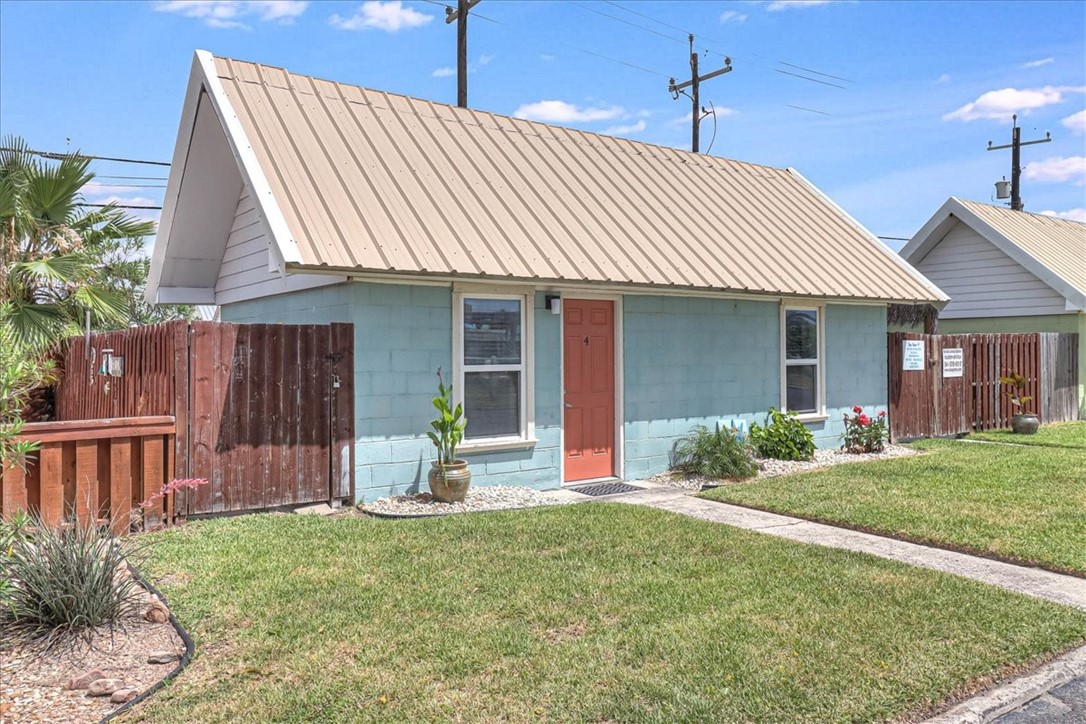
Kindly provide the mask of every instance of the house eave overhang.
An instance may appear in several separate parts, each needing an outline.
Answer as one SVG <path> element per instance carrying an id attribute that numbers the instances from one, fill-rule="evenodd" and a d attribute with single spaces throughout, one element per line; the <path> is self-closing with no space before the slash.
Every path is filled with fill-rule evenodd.
<path id="1" fill-rule="evenodd" d="M 769 301 L 814 301 L 829 303 L 871 306 L 883 306 L 891 304 L 935 304 L 929 299 L 909 299 L 836 296 L 813 293 L 671 285 L 654 285 L 594 280 L 533 277 L 501 277 L 486 275 L 404 272 L 353 267 L 337 267 L 288 263 L 284 270 L 289 274 L 332 275 L 355 281 L 370 281 L 384 283 L 452 285 L 465 281 L 499 286 L 534 287 L 541 290 L 562 290 L 606 293 L 671 296 L 694 296 Z"/>

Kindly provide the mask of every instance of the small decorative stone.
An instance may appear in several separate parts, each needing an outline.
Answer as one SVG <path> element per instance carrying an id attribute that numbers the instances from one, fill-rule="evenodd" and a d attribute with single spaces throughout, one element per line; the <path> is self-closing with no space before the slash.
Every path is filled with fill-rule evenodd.
<path id="1" fill-rule="evenodd" d="M 557 498 L 529 488 L 517 486 L 481 486 L 470 488 L 463 502 L 447 504 L 435 501 L 428 492 L 382 498 L 363 506 L 365 511 L 385 515 L 428 516 L 492 510 L 504 510 L 549 505 L 563 505 L 574 501 Z"/>
<path id="2" fill-rule="evenodd" d="M 158 651 L 156 652 L 152 652 L 148 657 L 147 662 L 150 664 L 167 664 L 176 662 L 180 658 L 176 651 Z"/>
<path id="3" fill-rule="evenodd" d="M 77 690 L 86 689 L 92 682 L 106 677 L 105 673 L 98 669 L 90 669 L 70 679 L 68 685 L 68 689 L 73 690 Z"/>
<path id="4" fill-rule="evenodd" d="M 124 688 L 124 683 L 122 679 L 106 678 L 101 678 L 90 683 L 87 688 L 87 696 L 94 697 L 101 697 L 111 695 L 119 689 Z"/>
<path id="5" fill-rule="evenodd" d="M 121 688 L 111 694 L 111 703 L 120 704 L 126 703 L 136 697 L 138 692 L 133 688 Z"/>
<path id="6" fill-rule="evenodd" d="M 165 605 L 156 600 L 149 605 L 144 614 L 145 620 L 152 623 L 166 623 L 169 619 L 169 612 Z"/>

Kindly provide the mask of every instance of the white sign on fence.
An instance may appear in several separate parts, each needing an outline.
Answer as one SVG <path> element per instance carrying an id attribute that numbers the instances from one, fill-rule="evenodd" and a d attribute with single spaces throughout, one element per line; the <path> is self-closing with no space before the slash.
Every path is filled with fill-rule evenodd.
<path id="1" fill-rule="evenodd" d="M 942 350 L 942 374 L 943 378 L 958 378 L 963 377 L 964 363 L 963 348 L 948 348 Z"/>
<path id="2" fill-rule="evenodd" d="M 918 371 L 924 369 L 925 351 L 925 340 L 904 340 L 903 365 L 902 369 L 905 371 Z"/>

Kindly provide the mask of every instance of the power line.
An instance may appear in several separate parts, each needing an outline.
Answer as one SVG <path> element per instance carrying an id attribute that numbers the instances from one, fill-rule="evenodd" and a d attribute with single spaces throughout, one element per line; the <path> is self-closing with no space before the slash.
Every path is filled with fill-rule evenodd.
<path id="1" fill-rule="evenodd" d="M 838 84 L 809 77 L 788 71 L 772 68 L 773 71 L 781 74 L 803 79 L 812 82 L 837 88 L 844 90 L 848 90 L 846 87 Z"/>
<path id="2" fill-rule="evenodd" d="M 131 184 L 101 183 L 91 182 L 85 185 L 91 187 L 120 188 L 126 188 L 130 189 L 135 188 L 147 188 L 162 189 L 166 188 L 166 184 Z M 95 175 L 95 179 L 102 178 Z"/>
<path id="3" fill-rule="evenodd" d="M 133 180 L 143 180 L 164 181 L 168 181 L 167 177 L 134 176 L 114 175 L 102 175 L 96 174 L 95 179 Z"/>
<path id="4" fill-rule="evenodd" d="M 666 39 L 685 44 L 686 41 L 647 27 L 601 11 L 571 0 L 566 0 L 570 4 L 587 11 L 645 31 Z"/>
<path id="5" fill-rule="evenodd" d="M 139 164 L 168 167 L 172 164 L 166 162 L 152 161 L 113 157 L 95 156 L 87 154 L 71 152 L 67 153 L 48 152 L 26 149 L 17 149 L 5 147 L 0 147 L 0 151 L 15 152 L 23 152 L 49 159 L 62 160 L 73 156 L 86 159 L 126 163 Z"/>
<path id="6" fill-rule="evenodd" d="M 615 63 L 620 64 L 639 71 L 652 75 L 665 78 L 670 78 L 671 76 L 661 71 L 649 69 L 629 62 L 607 56 L 600 53 L 576 46 L 564 42 L 560 45 Z"/>
<path id="7" fill-rule="evenodd" d="M 687 29 L 681 28 L 649 15 L 627 7 L 611 0 L 604 0 L 607 4 L 665 27 L 687 34 L 691 32 Z M 849 79 L 826 73 L 804 66 L 780 60 L 775 60 L 752 52 L 751 55 L 776 63 L 801 70 L 809 73 L 850 83 L 855 82 Z M 721 46 L 726 45 L 721 41 L 700 34 L 696 35 L 702 40 Z M 737 56 L 718 48 L 710 48 L 703 45 L 708 50 L 729 56 L 736 60 L 740 60 Z M 651 32 L 656 32 L 642 26 L 627 22 L 618 18 L 613 18 L 620 21 Z M 614 17 L 597 11 L 592 11 L 605 17 Z M 797 76 L 806 80 L 815 80 Z"/>
<path id="8" fill-rule="evenodd" d="M 161 210 L 162 206 L 139 205 L 117 204 L 87 203 L 79 203 L 75 206 L 101 208 L 137 209 L 148 210 Z"/>
<path id="9" fill-rule="evenodd" d="M 828 116 L 833 115 L 824 111 L 791 104 L 783 104 L 788 107 L 799 110 Z"/>

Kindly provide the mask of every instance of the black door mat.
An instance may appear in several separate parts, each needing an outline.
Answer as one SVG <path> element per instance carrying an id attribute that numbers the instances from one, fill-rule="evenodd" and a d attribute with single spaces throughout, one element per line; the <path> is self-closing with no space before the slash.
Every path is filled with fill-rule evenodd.
<path id="1" fill-rule="evenodd" d="M 644 489 L 639 487 L 620 482 L 603 482 L 570 488 L 574 492 L 596 497 L 597 496 L 605 496 L 638 491 Z"/>

